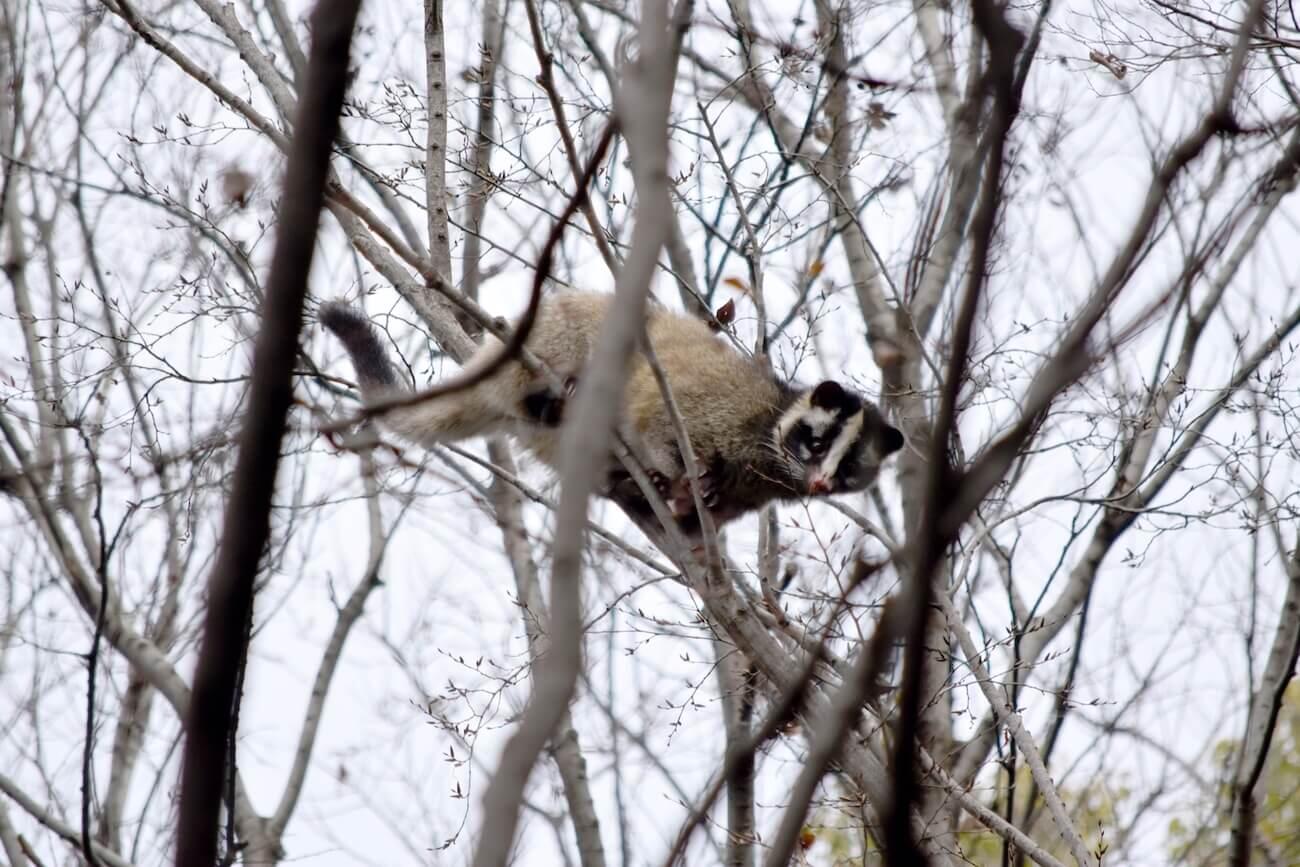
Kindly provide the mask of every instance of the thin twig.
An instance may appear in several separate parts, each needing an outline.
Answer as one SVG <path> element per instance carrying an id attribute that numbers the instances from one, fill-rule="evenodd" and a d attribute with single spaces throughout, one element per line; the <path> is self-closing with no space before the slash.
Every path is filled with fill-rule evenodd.
<path id="1" fill-rule="evenodd" d="M 575 142 L 567 120 L 564 104 L 555 82 L 553 71 L 553 57 L 546 47 L 536 0 L 525 0 L 525 7 L 531 36 L 540 71 L 536 79 L 545 92 L 555 117 L 555 121 L 572 175 L 581 189 L 587 186 L 582 180 L 584 175 Z M 604 230 L 589 199 L 585 199 L 580 203 L 598 251 L 611 273 L 617 276 L 619 268 L 618 262 L 609 246 Z"/>

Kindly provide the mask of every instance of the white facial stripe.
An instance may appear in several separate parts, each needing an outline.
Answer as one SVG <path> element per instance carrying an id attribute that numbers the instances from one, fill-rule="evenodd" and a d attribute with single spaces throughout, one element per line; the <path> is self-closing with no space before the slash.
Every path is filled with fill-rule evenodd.
<path id="1" fill-rule="evenodd" d="M 806 395 L 796 401 L 779 419 L 776 429 L 776 441 L 778 446 L 783 443 L 793 427 L 802 417 L 806 415 L 809 408 Z"/>
<path id="2" fill-rule="evenodd" d="M 819 408 L 811 408 L 803 415 L 803 420 L 811 429 L 815 435 L 821 435 L 835 422 L 836 418 L 835 414 L 827 410 Z"/>
<path id="3" fill-rule="evenodd" d="M 821 462 L 819 468 L 823 478 L 828 480 L 834 477 L 841 461 L 845 454 L 859 436 L 864 425 L 865 415 L 864 410 L 860 409 L 847 419 L 826 455 Z"/>

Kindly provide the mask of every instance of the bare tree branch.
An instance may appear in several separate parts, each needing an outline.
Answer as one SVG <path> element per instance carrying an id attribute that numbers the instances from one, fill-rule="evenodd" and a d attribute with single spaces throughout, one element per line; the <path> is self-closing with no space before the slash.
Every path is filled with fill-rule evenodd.
<path id="1" fill-rule="evenodd" d="M 1010 129 L 1019 111 L 1019 99 L 1014 87 L 1015 62 L 1025 39 L 990 1 L 974 3 L 974 23 L 990 52 L 985 84 L 993 101 L 992 133 L 980 200 L 973 218 L 971 278 L 956 314 L 949 359 L 930 440 L 924 499 L 911 553 L 912 572 L 905 593 L 903 679 L 893 761 L 895 796 L 885 828 L 885 847 L 892 864 L 914 863 L 920 856 L 911 837 L 909 815 L 920 789 L 915 769 L 915 748 L 920 743 L 922 707 L 939 675 L 925 648 L 931 643 L 931 596 L 944 594 L 934 587 L 939 562 L 957 531 L 942 523 L 941 505 L 951 498 L 958 476 L 950 461 L 950 438 L 957 422 L 957 399 L 968 361 L 975 315 L 984 288 L 994 228 L 1001 200 L 1003 167 Z"/>
<path id="2" fill-rule="evenodd" d="M 424 26 L 426 61 L 426 103 L 427 123 L 425 156 L 427 228 L 432 270 L 444 281 L 451 283 L 450 236 L 448 226 L 446 173 L 447 105 L 443 10 L 443 0 L 424 0 Z"/>
<path id="3" fill-rule="evenodd" d="M 536 0 L 524 0 L 532 42 L 539 66 L 538 82 L 546 93 L 555 117 L 555 121 L 574 182 L 581 186 L 582 164 L 554 77 L 552 55 L 546 46 Z M 590 200 L 583 199 L 582 210 L 597 249 L 611 273 L 617 276 L 619 266 Z"/>
<path id="4" fill-rule="evenodd" d="M 269 514 L 287 414 L 292 400 L 292 371 L 326 180 L 344 92 L 352 32 L 360 0 L 321 1 L 313 15 L 313 40 L 285 182 L 279 234 L 268 280 L 262 327 L 255 350 L 248 411 L 240 436 L 239 458 L 223 524 L 224 534 L 210 582 L 208 609 L 186 724 L 187 737 L 182 774 L 176 861 L 177 865 L 210 864 L 216 860 L 216 826 L 220 806 L 221 764 L 230 730 L 237 666 L 230 664 L 245 655 L 244 628 L 252 613 L 254 576 L 270 535 Z"/>
<path id="5" fill-rule="evenodd" d="M 27 867 L 29 862 L 21 846 L 20 840 L 10 820 L 7 807 L 4 803 L 0 803 L 0 845 L 9 861 L 11 867 Z"/>
<path id="6" fill-rule="evenodd" d="M 582 635 L 579 596 L 583 532 L 588 499 L 596 483 L 597 465 L 589 455 L 607 453 L 621 389 L 659 251 L 663 247 L 671 206 L 667 186 L 666 124 L 675 64 L 666 44 L 668 17 L 663 2 L 650 2 L 643 8 L 641 59 L 625 83 L 620 118 L 627 138 L 639 141 L 632 164 L 640 199 L 630 252 L 618 280 L 615 305 L 601 330 L 586 377 L 580 382 L 572 416 L 566 419 L 561 442 L 562 491 L 552 552 L 551 642 L 542 664 L 538 667 L 529 706 L 504 752 L 499 767 L 484 797 L 484 825 L 493 831 L 480 839 L 474 855 L 474 867 L 494 867 L 505 864 L 518 820 L 518 806 L 534 762 L 568 708 L 580 667 Z"/>
<path id="7" fill-rule="evenodd" d="M 713 643 L 716 661 L 727 754 L 738 754 L 750 739 L 755 698 L 752 672 L 745 670 L 745 661 L 723 642 L 715 639 Z M 751 754 L 737 758 L 734 772 L 726 776 L 727 818 L 726 867 L 753 867 L 757 847 L 754 794 L 757 759 Z"/>
<path id="8" fill-rule="evenodd" d="M 0 790 L 30 816 L 56 834 L 74 848 L 80 848 L 81 842 L 79 830 L 67 825 L 44 809 L 24 792 L 6 775 L 0 773 Z M 110 867 L 132 867 L 131 862 L 120 857 L 112 851 L 96 843 L 91 843 L 95 855 Z M 20 863 L 16 858 L 15 863 Z"/>
<path id="9" fill-rule="evenodd" d="M 960 645 L 976 681 L 992 709 L 1014 740 L 1028 764 L 1039 792 L 1046 802 L 1057 829 L 1078 864 L 1084 866 L 1099 864 L 1099 859 L 1087 850 L 1078 831 L 1066 811 L 1066 807 L 1050 776 L 1032 736 L 1027 730 L 1019 714 L 1011 704 L 1006 694 L 998 695 L 988 672 L 981 659 L 981 655 L 959 614 L 946 594 L 940 593 L 935 597 Z"/>
<path id="10" fill-rule="evenodd" d="M 842 741 L 849 732 L 855 729 L 863 706 L 877 705 L 883 686 L 882 677 L 894 643 L 902 636 L 904 624 L 900 616 L 898 597 L 891 597 L 877 621 L 875 634 L 861 648 L 851 670 L 846 674 L 843 684 L 831 700 L 831 708 L 809 739 L 809 751 L 791 792 L 790 800 L 765 861 L 765 867 L 778 867 L 788 863 L 797 843 L 808 807 L 826 769 L 842 748 Z"/>
<path id="11" fill-rule="evenodd" d="M 1300 534 L 1286 563 L 1287 588 L 1263 673 L 1250 703 L 1245 736 L 1242 740 L 1232 787 L 1231 839 L 1229 845 L 1231 867 L 1246 867 L 1250 864 L 1256 819 L 1256 790 L 1274 737 L 1276 724 L 1286 691 L 1295 675 L 1297 660 L 1300 655 Z"/>
<path id="12" fill-rule="evenodd" d="M 496 81 L 499 57 L 503 49 L 504 25 L 498 0 L 486 0 L 483 7 L 482 40 L 480 51 L 480 64 L 476 72 L 479 86 L 477 124 L 470 168 L 472 176 L 467 194 L 466 228 L 464 234 L 461 291 L 471 300 L 478 301 L 482 270 L 480 234 L 483 230 L 484 217 L 490 194 L 495 184 L 491 169 L 496 102 Z"/>
<path id="13" fill-rule="evenodd" d="M 368 597 L 380 584 L 379 575 L 389 540 L 383 529 L 377 496 L 378 488 L 374 478 L 375 469 L 372 455 L 361 455 L 362 473 L 368 495 L 369 527 L 369 555 L 365 570 L 338 614 L 334 627 L 322 653 L 303 721 L 289 776 L 279 802 L 268 823 L 268 834 L 278 839 L 286 828 L 300 797 L 318 733 L 326 697 L 342 656 L 343 647 L 350 633 L 362 614 Z"/>

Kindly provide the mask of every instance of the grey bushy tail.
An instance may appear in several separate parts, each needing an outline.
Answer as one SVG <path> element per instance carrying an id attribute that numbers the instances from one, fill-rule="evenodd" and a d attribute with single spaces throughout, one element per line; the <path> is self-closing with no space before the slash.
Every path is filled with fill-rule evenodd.
<path id="1" fill-rule="evenodd" d="M 511 412 L 520 398 L 499 375 L 478 384 L 449 393 L 426 396 L 409 404 L 378 410 L 375 418 L 383 428 L 402 438 L 426 447 L 441 443 L 454 442 L 481 435 L 514 432 L 517 413 Z M 341 301 L 322 303 L 317 313 L 319 322 L 342 342 L 351 360 L 364 398 L 369 403 L 387 396 L 406 394 L 409 389 L 399 378 L 377 331 L 364 314 Z M 500 402 L 492 399 L 497 391 L 506 391 Z M 509 369 L 519 370 L 517 363 Z"/>
<path id="2" fill-rule="evenodd" d="M 318 318 L 321 324 L 339 338 L 351 358 L 361 389 L 367 394 L 403 390 L 385 349 L 374 327 L 364 314 L 343 302 L 331 301 L 319 305 Z"/>

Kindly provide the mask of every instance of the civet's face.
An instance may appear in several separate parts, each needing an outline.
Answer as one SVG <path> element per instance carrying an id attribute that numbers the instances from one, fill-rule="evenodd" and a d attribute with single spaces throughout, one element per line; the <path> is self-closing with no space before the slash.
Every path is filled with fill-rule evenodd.
<path id="1" fill-rule="evenodd" d="M 863 490 L 877 477 L 882 460 L 903 446 L 902 434 L 883 420 L 875 407 L 833 381 L 825 381 L 815 388 L 788 410 L 778 426 L 779 445 L 786 456 L 797 464 L 807 494 L 828 494 Z"/>

